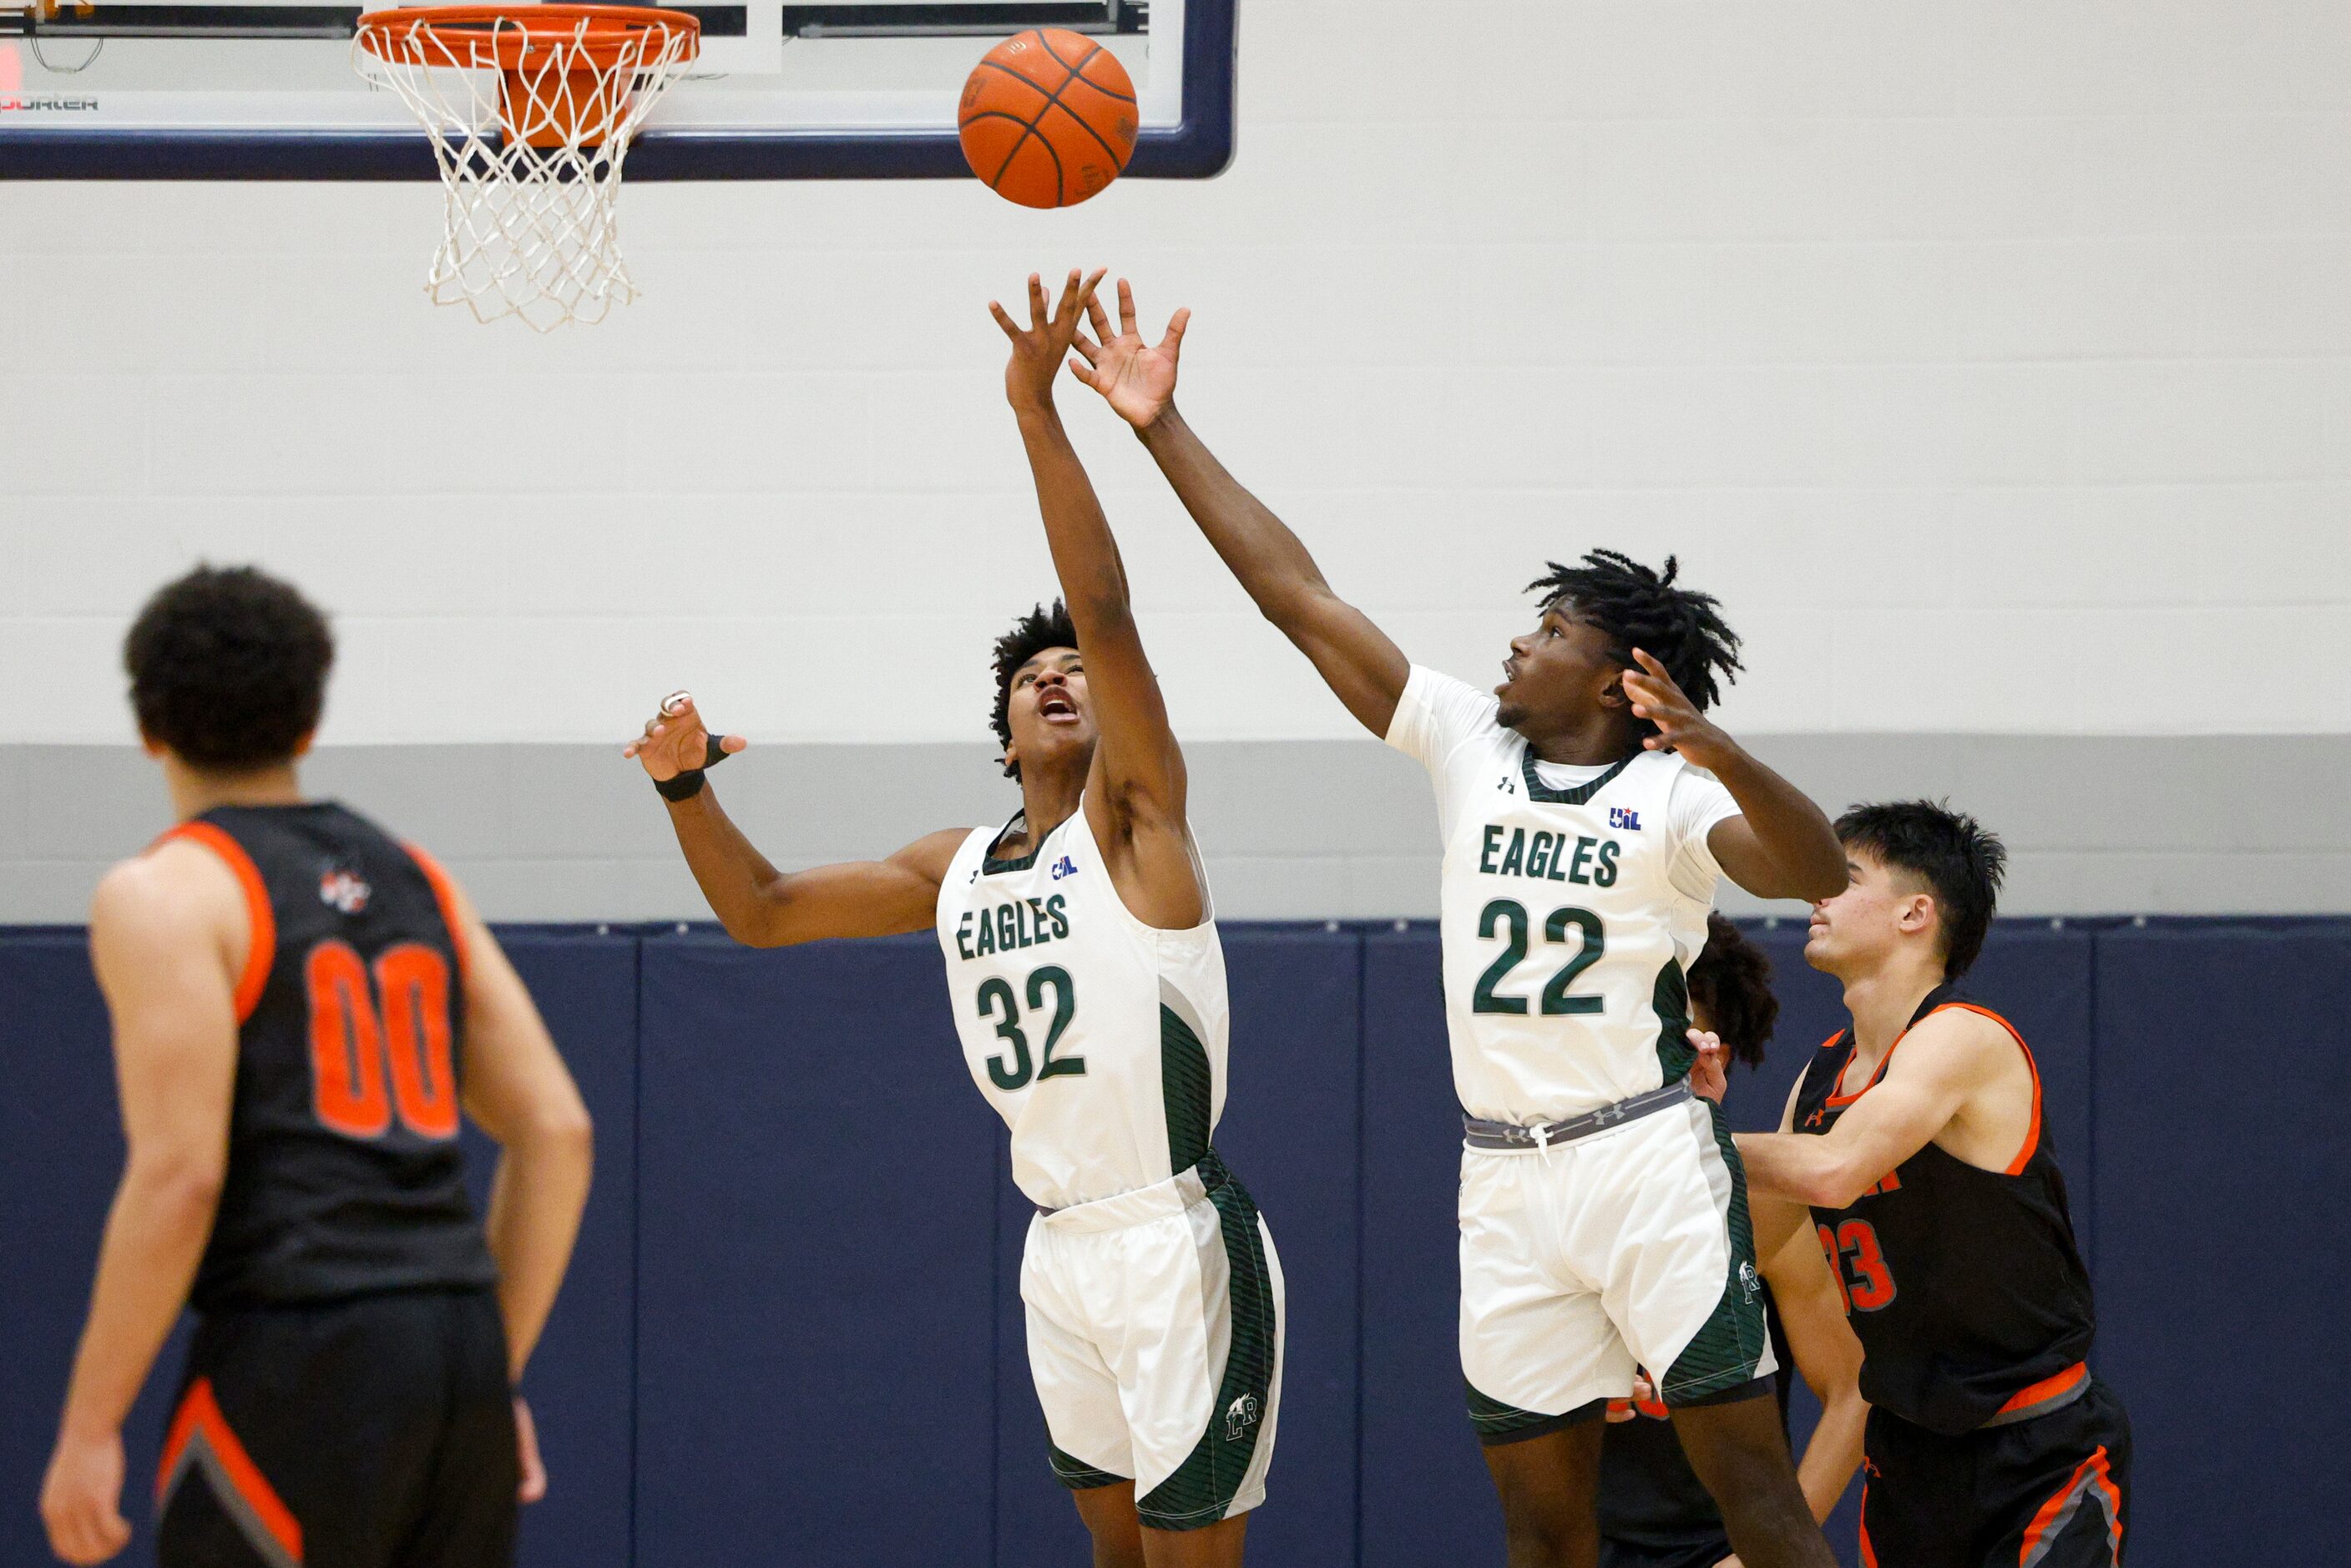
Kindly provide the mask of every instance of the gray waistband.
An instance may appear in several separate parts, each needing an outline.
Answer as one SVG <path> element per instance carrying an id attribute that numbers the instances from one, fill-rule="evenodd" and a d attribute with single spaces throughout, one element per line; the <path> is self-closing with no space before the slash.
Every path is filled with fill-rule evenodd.
<path id="1" fill-rule="evenodd" d="M 1474 1149 L 1510 1151 L 1542 1148 L 1590 1136 L 1691 1099 L 1693 1093 L 1686 1079 L 1647 1092 L 1634 1096 L 1576 1117 L 1533 1126 L 1522 1126 L 1464 1115 L 1465 1143 Z"/>

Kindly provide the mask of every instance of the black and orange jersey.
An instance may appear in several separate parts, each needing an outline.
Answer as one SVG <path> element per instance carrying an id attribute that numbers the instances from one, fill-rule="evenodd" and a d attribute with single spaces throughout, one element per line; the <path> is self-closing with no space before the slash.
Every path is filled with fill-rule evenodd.
<path id="1" fill-rule="evenodd" d="M 463 1063 L 463 950 L 446 882 L 432 860 L 339 805 L 325 803 L 214 809 L 165 835 L 203 843 L 227 862 L 244 888 L 251 933 L 249 955 L 235 991 L 239 1034 L 225 1181 L 191 1301 L 202 1313 L 251 1305 L 327 1301 L 384 1291 L 492 1284 L 496 1273 L 463 1181 L 459 1099 Z"/>
<path id="2" fill-rule="evenodd" d="M 1872 1406 L 1936 1432 L 1953 1436 L 2031 1411 L 2079 1388 L 2095 1327 L 2090 1281 L 2075 1244 L 2066 1191 L 2042 1113 L 2040 1079 L 2031 1051 L 2011 1024 L 1986 1009 L 1954 1000 L 1946 986 L 1923 999 L 1909 1027 L 1939 1010 L 1960 1007 L 1994 1019 L 2014 1038 L 2033 1080 L 2033 1116 L 2023 1145 L 2009 1167 L 1996 1171 L 1971 1166 L 1929 1143 L 1847 1207 L 1812 1210 L 1865 1354 L 1860 1390 Z M 1899 1040 L 1867 1084 L 1848 1092 L 1843 1079 L 1854 1053 L 1849 1028 L 1819 1047 L 1798 1089 L 1794 1131 L 1820 1135 L 1884 1076 Z"/>

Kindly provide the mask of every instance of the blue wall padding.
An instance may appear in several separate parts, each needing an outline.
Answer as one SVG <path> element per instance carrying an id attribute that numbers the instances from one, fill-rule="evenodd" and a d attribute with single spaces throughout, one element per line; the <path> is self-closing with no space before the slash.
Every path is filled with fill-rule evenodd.
<path id="1" fill-rule="evenodd" d="M 1499 1563 L 1500 1514 L 1466 1412 L 1458 1347 L 1458 1189 L 1461 1136 L 1444 1025 L 1437 940 L 1433 927 L 1403 932 L 1372 931 L 1364 937 L 1363 1080 L 1364 1172 L 1361 1563 L 1364 1568 L 1417 1568 L 1427 1563 Z"/>
<path id="2" fill-rule="evenodd" d="M 643 943 L 640 1101 L 639 1405 L 636 1563 L 643 1568 L 735 1563 L 843 1568 L 937 1561 L 943 1543 L 987 1541 L 992 1504 L 995 1162 L 999 1125 L 967 1081 L 946 1009 L 938 948 L 926 936 L 757 953 L 698 934 Z"/>
<path id="3" fill-rule="evenodd" d="M 2351 1450 L 2351 1349 L 2342 1327 L 2351 1255 L 2351 1209 L 2342 1195 L 2346 1151 L 2342 1091 L 2351 1001 L 2351 924 L 2273 928 L 2166 924 L 2100 933 L 2097 942 L 2096 1198 L 2100 1220 L 2095 1281 L 2103 1324 L 2093 1364 L 2131 1406 L 2137 1440 L 2136 1563 L 2315 1563 L 2343 1560 L 2342 1508 Z"/>
<path id="4" fill-rule="evenodd" d="M 631 1542 L 635 1406 L 637 1174 L 635 1166 L 638 1022 L 637 941 L 633 933 L 601 936 L 578 930 L 503 932 L 503 945 L 533 995 L 596 1123 L 596 1178 L 561 1294 L 533 1356 L 525 1384 L 549 1475 L 549 1498 L 524 1513 L 520 1554 L 522 1568 L 567 1568 L 626 1562 Z M 487 1178 L 493 1151 L 483 1151 L 474 1161 L 476 1180 Z"/>
<path id="5" fill-rule="evenodd" d="M 538 1568 L 949 1563 L 1017 1568 L 1085 1562 L 1084 1534 L 1048 1474 L 1019 1330 L 1016 1264 L 1029 1210 L 1010 1186 L 1000 1125 L 967 1082 L 928 937 L 754 954 L 708 933 L 505 932 L 599 1121 L 600 1174 L 573 1271 L 529 1375 L 555 1488 L 525 1525 L 525 1562 Z M 2351 1413 L 2351 1353 L 2335 1329 L 2351 1209 L 2332 1197 L 2346 1143 L 2333 1103 L 2351 998 L 2351 920 L 2003 923 L 1966 990 L 2013 1019 L 2032 1047 L 2100 1294 L 2099 1373 L 2131 1404 L 2140 1445 L 2132 1560 L 2142 1568 L 2327 1560 Z M 1218 1142 L 1270 1216 L 1290 1281 L 1291 1358 L 1271 1506 L 1249 1532 L 1257 1568 L 1499 1563 L 1499 1513 L 1463 1412 L 1455 1345 L 1455 1190 L 1459 1145 L 1431 929 L 1232 926 L 1233 1091 Z M 34 1506 L 121 1150 L 104 1017 L 78 931 L 0 931 L 0 1310 L 10 1348 L 0 1367 L 0 1563 L 47 1561 Z M 1802 964 L 1800 923 L 1752 930 L 1774 959 L 1783 1021 L 1764 1070 L 1733 1077 L 1733 1123 L 1770 1126 L 1804 1056 L 1842 1021 L 1837 987 Z M 140 1532 L 125 1563 L 152 1563 L 152 1470 L 180 1349 L 173 1343 L 131 1425 L 127 1511 Z M 1833 1537 L 1850 1552 L 1852 1499 Z"/>
<path id="6" fill-rule="evenodd" d="M 124 1150 L 105 1012 L 81 932 L 57 931 L 0 936 L 0 1211 L 10 1217 L 0 1231 L 0 1324 L 5 1324 L 5 1352 L 0 1357 L 0 1563 L 53 1563 L 37 1507 L 73 1355 L 89 1298 L 100 1233 L 121 1169 Z M 132 1568 L 154 1563 L 152 1490 L 162 1436 L 184 1351 L 185 1325 L 167 1346 L 125 1429 L 129 1469 L 121 1511 L 135 1531 L 131 1548 L 115 1561 Z"/>

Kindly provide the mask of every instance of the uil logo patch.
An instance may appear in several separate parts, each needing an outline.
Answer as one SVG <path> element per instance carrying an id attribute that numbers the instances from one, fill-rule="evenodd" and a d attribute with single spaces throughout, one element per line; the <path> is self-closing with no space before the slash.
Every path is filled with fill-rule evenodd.
<path id="1" fill-rule="evenodd" d="M 1071 858 L 1064 855 L 1051 867 L 1050 875 L 1052 880 L 1061 880 L 1078 873 L 1078 868 Z"/>
<path id="2" fill-rule="evenodd" d="M 1233 1401 L 1225 1414 L 1225 1430 L 1228 1442 L 1239 1442 L 1249 1427 L 1260 1419 L 1260 1404 L 1253 1394 L 1244 1394 Z"/>
<path id="3" fill-rule="evenodd" d="M 351 872 L 331 867 L 322 873 L 319 889 L 320 901 L 346 915 L 355 915 L 364 910 L 371 895 L 371 889 L 366 882 Z"/>
<path id="4" fill-rule="evenodd" d="M 1608 815 L 1608 822 L 1611 829 L 1626 831 L 1641 831 L 1641 824 L 1637 810 L 1620 807 L 1611 807 Z"/>
<path id="5" fill-rule="evenodd" d="M 1760 1289 L 1760 1280 L 1757 1270 L 1751 1262 L 1742 1261 L 1740 1266 L 1740 1278 L 1745 1301 L 1751 1302 L 1757 1299 Z"/>

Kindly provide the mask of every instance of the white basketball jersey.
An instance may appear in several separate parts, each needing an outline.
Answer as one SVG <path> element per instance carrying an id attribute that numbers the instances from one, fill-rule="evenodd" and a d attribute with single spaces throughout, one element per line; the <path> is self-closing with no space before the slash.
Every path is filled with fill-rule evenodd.
<path id="1" fill-rule="evenodd" d="M 1010 1127 L 1013 1178 L 1030 1201 L 1050 1208 L 1068 1207 L 1166 1181 L 1206 1155 L 1225 1100 L 1228 1015 L 1224 961 L 1214 918 L 1184 931 L 1159 931 L 1137 920 L 1119 899 L 1081 807 L 1030 854 L 1011 862 L 987 858 L 1000 831 L 977 829 L 963 842 L 941 887 L 936 916 L 956 1026 L 975 1082 Z"/>
<path id="2" fill-rule="evenodd" d="M 1717 780 L 1671 753 L 1643 751 L 1609 768 L 1554 769 L 1537 764 L 1524 737 L 1499 726 L 1495 698 L 1416 666 L 1387 738 L 1431 768 L 1445 841 L 1440 895 L 1443 977 L 1457 1093 L 1468 1113 L 1520 1125 L 1566 1118 L 1657 1088 L 1687 1071 L 1686 968 L 1703 946 L 1716 868 L 1703 834 L 1739 809 Z"/>

